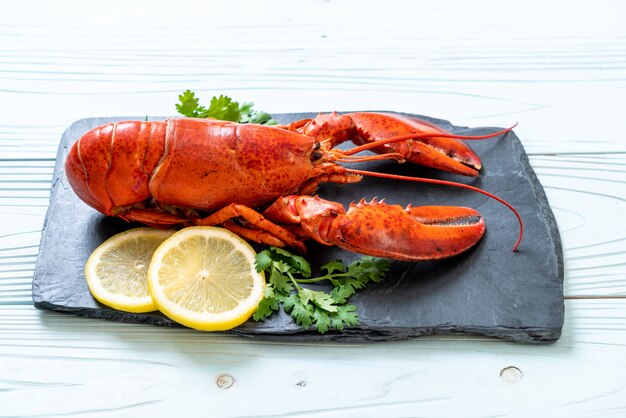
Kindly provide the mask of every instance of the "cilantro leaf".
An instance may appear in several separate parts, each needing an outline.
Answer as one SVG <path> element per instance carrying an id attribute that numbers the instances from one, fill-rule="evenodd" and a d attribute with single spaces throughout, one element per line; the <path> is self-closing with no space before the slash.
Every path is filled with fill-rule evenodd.
<path id="1" fill-rule="evenodd" d="M 218 97 L 212 97 L 209 108 L 204 112 L 200 113 L 198 117 L 207 118 L 211 118 L 228 121 L 239 122 L 241 114 L 240 112 L 238 103 L 234 101 L 229 97 L 221 95 Z"/>
<path id="2" fill-rule="evenodd" d="M 274 125 L 278 123 L 273 119 L 271 115 L 265 112 L 253 110 L 253 103 L 243 103 L 240 107 L 241 117 L 239 123 L 248 123 L 268 125 Z"/>
<path id="3" fill-rule="evenodd" d="M 364 285 L 370 281 L 379 282 L 387 271 L 389 270 L 390 260 L 366 256 L 352 263 L 348 267 L 348 275 L 355 277 L 358 280 Z"/>
<path id="4" fill-rule="evenodd" d="M 308 329 L 312 325 L 313 321 L 314 308 L 312 305 L 303 303 L 300 298 L 296 298 L 296 300 L 290 313 L 294 319 L 296 323 L 305 329 Z"/>
<path id="5" fill-rule="evenodd" d="M 389 260 L 367 256 L 365 256 L 347 266 L 347 272 L 339 277 L 329 279 L 335 287 L 333 290 L 335 296 L 340 300 L 346 299 L 352 295 L 358 290 L 363 288 L 370 282 L 380 282 L 389 268 L 390 264 Z"/>
<path id="6" fill-rule="evenodd" d="M 287 264 L 293 268 L 293 272 L 301 274 L 305 277 L 309 277 L 311 274 L 311 268 L 309 263 L 301 256 L 294 255 L 287 251 L 280 248 L 272 247 L 268 250 L 270 252 L 272 259 L 281 261 Z"/>
<path id="7" fill-rule="evenodd" d="M 272 258 L 269 254 L 268 250 L 265 250 L 259 253 L 258 253 L 255 259 L 255 267 L 258 272 L 260 272 L 268 269 L 272 262 Z"/>
<path id="8" fill-rule="evenodd" d="M 345 326 L 351 327 L 358 324 L 358 316 L 356 312 L 356 306 L 352 304 L 347 304 L 345 305 L 341 305 L 336 313 L 330 315 L 331 324 L 335 329 L 339 331 L 343 330 Z"/>
<path id="9" fill-rule="evenodd" d="M 350 296 L 352 296 L 355 292 L 353 287 L 341 284 L 339 284 L 333 288 L 331 292 L 331 296 L 337 304 L 341 304 L 346 303 Z"/>
<path id="10" fill-rule="evenodd" d="M 323 334 L 327 332 L 331 325 L 331 321 L 328 312 L 322 309 L 316 309 L 313 314 L 314 320 L 315 325 L 318 331 Z"/>
<path id="11" fill-rule="evenodd" d="M 206 111 L 205 107 L 199 106 L 199 99 L 195 97 L 195 93 L 189 90 L 185 90 L 182 94 L 178 96 L 180 103 L 177 103 L 176 106 L 177 111 L 181 114 L 188 117 L 201 117 L 197 116 L 202 112 Z"/>
<path id="12" fill-rule="evenodd" d="M 276 267 L 271 270 L 269 282 L 275 288 L 277 292 L 282 293 L 289 294 L 294 288 L 294 284 L 290 281 L 289 277 L 282 274 L 281 270 L 277 269 Z"/>
<path id="13" fill-rule="evenodd" d="M 263 320 L 269 316 L 274 312 L 279 310 L 280 306 L 279 302 L 276 298 L 274 290 L 271 284 L 267 284 L 265 293 L 264 297 L 259 304 L 256 311 L 253 315 L 253 320 L 258 321 Z"/>
<path id="14" fill-rule="evenodd" d="M 238 102 L 225 95 L 213 96 L 210 101 L 208 108 L 199 104 L 199 100 L 191 90 L 185 90 L 182 94 L 178 96 L 180 102 L 175 105 L 177 112 L 187 117 L 194 118 L 211 118 L 228 121 L 243 123 L 250 123 L 268 125 L 275 125 L 277 122 L 268 113 L 254 110 L 252 108 L 254 103 L 245 103 L 240 106 Z"/>
<path id="15" fill-rule="evenodd" d="M 341 260 L 336 260 L 326 264 L 321 267 L 322 270 L 326 270 L 328 276 L 329 275 L 330 275 L 337 271 L 342 273 L 346 271 L 346 267 Z"/>
<path id="16" fill-rule="evenodd" d="M 286 296 L 283 296 L 282 300 L 283 308 L 284 309 L 286 313 L 291 313 L 295 305 L 299 302 L 299 298 L 297 294 L 293 293 Z"/>
<path id="17" fill-rule="evenodd" d="M 315 291 L 308 289 L 304 288 L 300 288 L 298 294 L 303 304 L 307 304 L 311 302 L 320 308 L 328 312 L 336 312 L 337 308 L 335 300 L 328 294 L 324 292 L 320 291 Z"/>
<path id="18" fill-rule="evenodd" d="M 379 282 L 389 267 L 390 261 L 371 257 L 364 257 L 346 266 L 339 260 L 330 262 L 321 267 L 327 273 L 323 276 L 311 278 L 311 266 L 303 257 L 294 255 L 283 249 L 271 247 L 258 254 L 255 263 L 257 270 L 269 273 L 268 286 L 270 290 L 266 291 L 266 296 L 259 305 L 252 319 L 263 320 L 281 307 L 286 313 L 291 315 L 296 323 L 307 330 L 314 325 L 318 332 L 325 333 L 332 328 L 339 331 L 358 324 L 358 316 L 356 306 L 348 303 L 350 296 L 370 282 Z M 330 281 L 334 286 L 330 292 L 305 288 L 301 284 L 318 282 L 325 280 Z"/>

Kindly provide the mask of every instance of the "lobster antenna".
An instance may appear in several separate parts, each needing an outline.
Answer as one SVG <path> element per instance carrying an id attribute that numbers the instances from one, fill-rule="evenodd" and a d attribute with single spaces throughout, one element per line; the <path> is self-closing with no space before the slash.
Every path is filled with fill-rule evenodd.
<path id="1" fill-rule="evenodd" d="M 517 121 L 513 126 L 496 132 L 484 135 L 467 136 L 463 136 L 446 133 L 417 133 L 391 137 L 375 141 L 368 143 L 343 151 L 344 155 L 350 155 L 373 148 L 390 143 L 413 139 L 430 138 L 447 138 L 467 140 L 479 140 L 492 138 L 506 133 L 514 129 L 518 125 Z"/>
<path id="2" fill-rule="evenodd" d="M 523 223 L 521 217 L 516 209 L 506 201 L 491 193 L 473 186 L 461 183 L 450 181 L 435 179 L 415 177 L 383 173 L 365 171 L 361 170 L 345 168 L 345 172 L 364 176 L 375 177 L 405 181 L 443 185 L 458 187 L 474 191 L 480 193 L 501 203 L 511 210 L 517 218 L 519 225 L 519 234 L 518 239 L 513 248 L 513 251 L 516 252 L 522 240 L 523 234 Z"/>

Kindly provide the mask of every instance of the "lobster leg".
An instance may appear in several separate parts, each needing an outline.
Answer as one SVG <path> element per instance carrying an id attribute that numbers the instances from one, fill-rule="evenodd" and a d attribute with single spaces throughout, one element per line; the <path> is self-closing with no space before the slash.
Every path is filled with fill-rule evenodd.
<path id="1" fill-rule="evenodd" d="M 179 217 L 175 215 L 163 212 L 159 212 L 154 210 L 134 208 L 125 211 L 118 214 L 118 217 L 130 222 L 139 222 L 152 227 L 159 228 L 169 228 L 173 226 L 187 224 L 188 220 Z"/>
<path id="2" fill-rule="evenodd" d="M 199 225 L 210 226 L 222 224 L 235 232 L 240 232 L 244 237 L 264 244 L 275 245 L 280 242 L 293 247 L 303 253 L 307 253 L 304 245 L 296 236 L 286 229 L 272 222 L 256 211 L 246 206 L 238 204 L 232 204 L 219 210 L 206 218 L 191 218 L 192 224 Z M 243 218 L 252 226 L 249 228 L 239 226 L 229 221 L 235 218 Z M 258 233 L 259 229 L 262 233 Z"/>
<path id="3" fill-rule="evenodd" d="M 287 244 L 272 234 L 262 230 L 254 228 L 240 226 L 234 222 L 229 220 L 223 223 L 222 226 L 227 229 L 243 238 L 256 242 L 277 247 L 285 247 Z"/>
<path id="4" fill-rule="evenodd" d="M 264 212 L 267 217 L 281 223 L 300 223 L 301 228 L 313 239 L 325 245 L 335 245 L 348 250 L 369 255 L 407 261 L 415 261 L 436 259 L 448 257 L 464 252 L 481 240 L 485 230 L 485 225 L 480 214 L 472 208 L 432 206 L 403 208 L 398 205 L 389 205 L 381 201 L 352 203 L 347 211 L 338 203 L 307 196 L 288 196 L 278 201 Z"/>
<path id="5" fill-rule="evenodd" d="M 347 184 L 351 183 L 355 183 L 361 181 L 361 176 L 344 173 L 339 174 L 336 173 L 324 174 L 313 178 L 305 182 L 296 192 L 304 195 L 308 195 L 313 194 L 320 184 L 325 183 Z"/>

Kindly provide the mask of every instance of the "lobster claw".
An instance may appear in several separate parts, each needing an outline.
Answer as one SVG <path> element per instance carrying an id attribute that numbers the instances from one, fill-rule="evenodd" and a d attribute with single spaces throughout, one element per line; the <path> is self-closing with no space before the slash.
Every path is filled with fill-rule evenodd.
<path id="1" fill-rule="evenodd" d="M 485 224 L 480 214 L 474 209 L 462 207 L 444 206 L 402 207 L 398 205 L 390 205 L 374 200 L 370 202 L 361 201 L 357 204 L 351 204 L 346 214 L 335 219 L 329 231 L 329 235 L 336 245 L 349 250 L 374 256 L 409 261 L 414 261 L 438 259 L 457 255 L 469 249 L 481 239 L 485 231 Z"/>
<path id="2" fill-rule="evenodd" d="M 362 200 L 358 204 L 352 203 L 347 212 L 341 204 L 316 197 L 304 196 L 288 196 L 278 201 L 263 214 L 281 223 L 298 223 L 305 235 L 325 245 L 336 245 L 347 250 L 368 255 L 407 261 L 417 261 L 437 259 L 453 256 L 464 252 L 480 241 L 485 231 L 485 224 L 479 212 L 470 208 L 450 206 L 428 206 L 404 208 L 398 205 L 390 205 L 375 199 L 369 202 Z"/>
<path id="3" fill-rule="evenodd" d="M 450 133 L 435 125 L 424 120 L 398 114 L 372 113 L 353 113 L 349 115 L 356 127 L 362 143 L 375 142 L 393 136 L 417 134 L 422 136 L 418 139 L 384 145 L 374 151 L 381 153 L 400 152 L 410 163 L 468 176 L 477 176 L 482 167 L 480 159 L 468 145 L 459 139 L 452 137 Z"/>
<path id="4" fill-rule="evenodd" d="M 469 146 L 460 139 L 478 139 L 470 137 L 457 136 L 427 121 L 404 115 L 396 114 L 365 112 L 341 114 L 334 113 L 322 114 L 311 120 L 297 122 L 291 127 L 303 134 L 321 140 L 328 140 L 332 147 L 349 140 L 360 146 L 346 152 L 349 156 L 365 148 L 380 154 L 395 154 L 401 156 L 403 161 L 467 176 L 477 176 L 481 168 L 480 158 Z M 385 141 L 396 137 L 400 141 L 388 142 Z M 483 136 L 492 137 L 503 132 Z M 370 147 L 376 143 L 381 141 L 381 145 Z"/>
<path id="5" fill-rule="evenodd" d="M 362 201 L 357 204 L 351 204 L 346 214 L 338 217 L 332 222 L 328 235 L 336 245 L 349 250 L 374 256 L 409 261 L 431 260 L 453 256 L 462 253 L 476 244 L 484 235 L 485 225 L 480 213 L 470 208 L 450 206 L 428 206 L 403 208 L 398 205 L 391 205 L 373 200 L 369 202 Z"/>

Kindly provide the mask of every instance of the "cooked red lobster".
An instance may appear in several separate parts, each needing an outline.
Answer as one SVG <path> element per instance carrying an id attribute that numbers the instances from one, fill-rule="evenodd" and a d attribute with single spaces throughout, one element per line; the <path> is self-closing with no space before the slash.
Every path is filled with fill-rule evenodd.
<path id="1" fill-rule="evenodd" d="M 507 203 L 485 191 L 458 183 L 369 172 L 347 168 L 337 163 L 389 159 L 409 162 L 474 177 L 481 168 L 480 159 L 460 138 L 422 120 L 400 115 L 377 113 L 354 113 L 341 115 L 334 113 L 286 125 L 273 127 L 205 119 L 170 119 L 164 122 L 130 121 L 106 124 L 87 132 L 70 149 L 64 170 L 72 188 L 83 201 L 103 214 L 158 227 L 197 225 L 221 225 L 247 239 L 276 246 L 290 246 L 305 252 L 303 240 L 311 238 L 325 245 L 334 245 L 363 254 L 412 261 L 442 258 L 461 253 L 476 244 L 484 234 L 485 226 L 481 215 L 472 208 L 433 206 L 404 208 L 376 200 L 351 204 L 347 211 L 341 204 L 310 196 L 320 183 L 356 183 L 365 175 L 413 181 L 455 185 L 480 192 L 496 199 L 517 212 Z M 334 147 L 347 139 L 358 145 L 345 152 Z M 494 137 L 507 132 L 510 128 L 482 137 L 462 137 L 467 140 Z M 379 154 L 362 156 L 353 155 L 368 149 Z"/>

